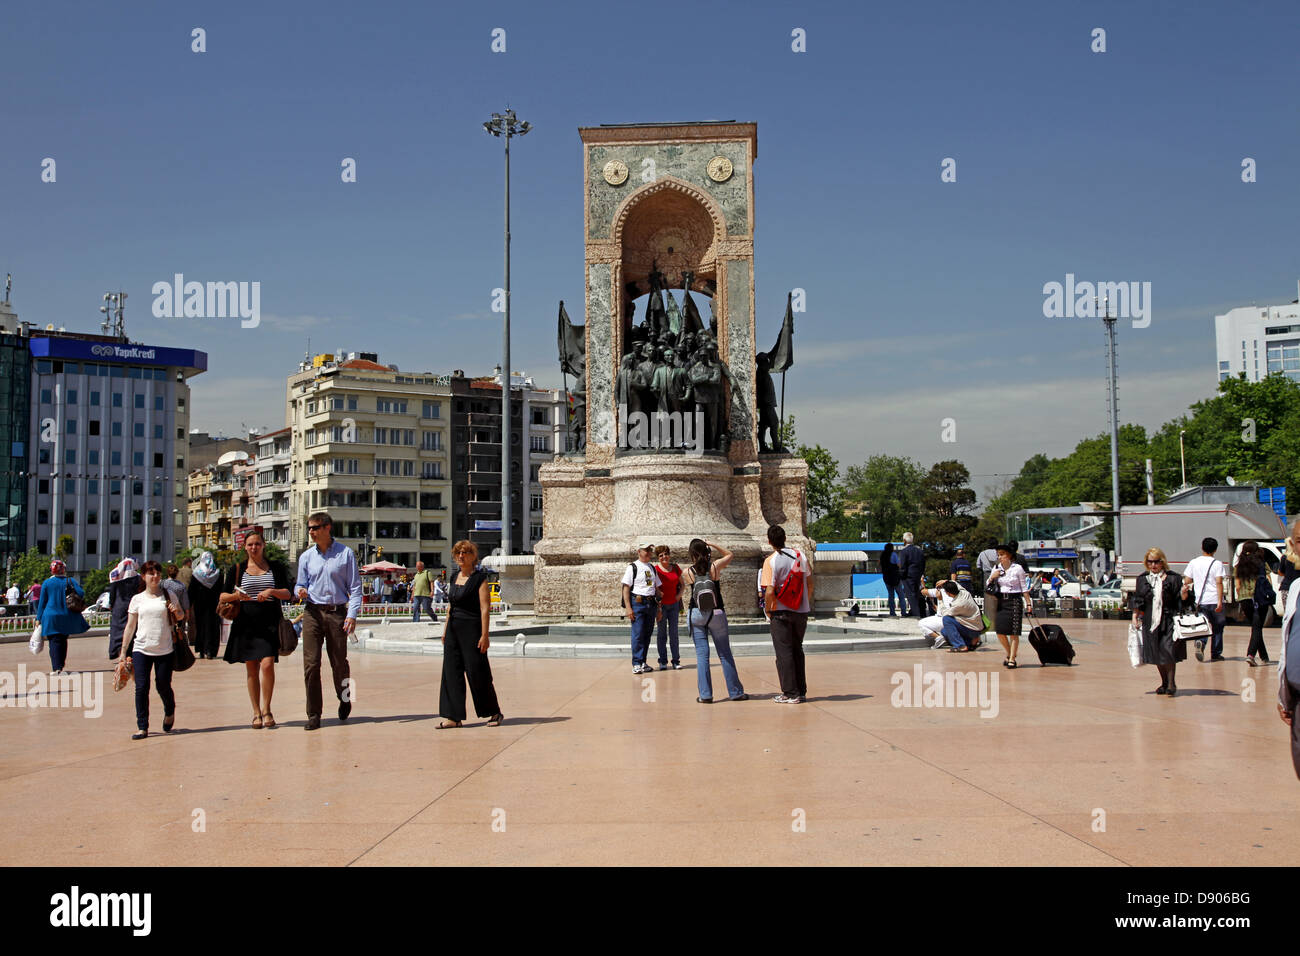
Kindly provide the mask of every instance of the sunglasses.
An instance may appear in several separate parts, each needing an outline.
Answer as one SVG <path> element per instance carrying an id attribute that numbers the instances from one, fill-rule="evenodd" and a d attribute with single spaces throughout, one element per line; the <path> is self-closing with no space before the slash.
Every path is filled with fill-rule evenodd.
<path id="1" fill-rule="evenodd" d="M 326 526 L 322 525 L 308 525 L 307 531 L 312 532 L 319 530 Z"/>
<path id="2" fill-rule="evenodd" d="M 1149 565 L 1160 565 L 1164 563 L 1161 559 L 1148 559 L 1145 563 Z"/>

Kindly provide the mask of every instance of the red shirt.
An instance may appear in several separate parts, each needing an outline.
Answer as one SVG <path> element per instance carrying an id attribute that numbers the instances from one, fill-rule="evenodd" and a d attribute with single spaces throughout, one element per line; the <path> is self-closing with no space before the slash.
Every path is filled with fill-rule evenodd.
<path id="1" fill-rule="evenodd" d="M 658 573 L 662 583 L 661 598 L 661 604 L 670 605 L 678 602 L 680 585 L 681 571 L 680 567 L 674 563 L 667 571 L 661 564 L 656 563 L 655 568 Z"/>

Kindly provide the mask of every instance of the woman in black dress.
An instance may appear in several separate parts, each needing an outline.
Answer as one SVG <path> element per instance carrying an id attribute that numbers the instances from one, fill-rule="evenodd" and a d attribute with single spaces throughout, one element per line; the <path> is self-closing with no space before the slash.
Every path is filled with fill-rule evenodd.
<path id="1" fill-rule="evenodd" d="M 440 699 L 440 721 L 436 728 L 441 729 L 461 726 L 466 717 L 465 682 L 467 677 L 477 716 L 488 718 L 488 726 L 498 726 L 503 720 L 495 690 L 487 654 L 489 646 L 490 586 L 485 573 L 477 568 L 477 548 L 471 541 L 463 540 L 453 545 L 453 556 L 459 567 L 459 573 L 452 578 L 449 588 L 449 610 L 444 623 L 443 646 L 443 666 Z"/>
<path id="2" fill-rule="evenodd" d="M 265 540 L 259 532 L 254 531 L 245 536 L 244 547 L 249 560 L 243 564 L 236 564 L 227 574 L 220 602 L 240 602 L 240 611 L 233 621 L 223 660 L 232 663 L 245 663 L 248 693 L 254 710 L 252 729 L 272 728 L 277 725 L 270 708 L 275 680 L 274 664 L 278 661 L 279 623 L 283 616 L 280 600 L 292 600 L 288 568 L 265 558 Z"/>
<path id="3" fill-rule="evenodd" d="M 1154 547 L 1145 554 L 1146 572 L 1138 577 L 1132 598 L 1133 622 L 1142 632 L 1141 661 L 1156 664 L 1162 678 L 1162 684 L 1154 691 L 1159 695 L 1175 696 L 1177 690 L 1175 680 L 1176 662 L 1186 660 L 1186 641 L 1174 641 L 1174 620 L 1179 611 L 1180 603 L 1189 594 L 1189 586 L 1182 583 L 1182 576 L 1170 573 L 1163 550 Z"/>
<path id="4" fill-rule="evenodd" d="M 204 551 L 200 555 L 194 567 L 188 590 L 188 594 L 194 615 L 194 649 L 199 658 L 215 659 L 220 648 L 221 620 L 216 613 L 220 591 L 221 575 L 216 567 L 210 552 Z"/>

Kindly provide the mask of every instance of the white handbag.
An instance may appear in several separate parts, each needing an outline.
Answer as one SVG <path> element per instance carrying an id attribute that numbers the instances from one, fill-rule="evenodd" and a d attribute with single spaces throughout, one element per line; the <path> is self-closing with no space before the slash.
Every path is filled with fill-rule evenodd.
<path id="1" fill-rule="evenodd" d="M 33 655 L 38 655 L 42 652 L 44 645 L 44 640 L 41 626 L 38 622 L 29 640 L 29 649 Z"/>
<path id="2" fill-rule="evenodd" d="M 1127 646 L 1131 664 L 1135 668 L 1139 667 L 1142 663 L 1141 645 L 1142 639 L 1141 632 L 1139 627 L 1130 623 L 1128 630 Z"/>
<path id="3" fill-rule="evenodd" d="M 1212 634 L 1212 628 L 1204 614 L 1197 612 L 1176 615 L 1174 623 L 1174 640 L 1184 640 L 1208 637 Z"/>

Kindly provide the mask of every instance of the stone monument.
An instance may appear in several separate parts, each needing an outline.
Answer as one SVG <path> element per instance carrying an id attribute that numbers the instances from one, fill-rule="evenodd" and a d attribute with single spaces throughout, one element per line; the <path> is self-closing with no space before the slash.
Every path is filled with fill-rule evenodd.
<path id="1" fill-rule="evenodd" d="M 565 369 L 586 379 L 573 387 L 582 397 L 584 428 L 579 450 L 542 467 L 544 537 L 535 545 L 534 612 L 540 619 L 612 619 L 622 615 L 620 579 L 638 543 L 668 544 L 683 563 L 690 538 L 701 537 L 727 546 L 736 556 L 721 578 L 729 618 L 756 616 L 757 570 L 765 553 L 767 525 L 782 524 L 791 547 L 806 548 L 806 463 L 784 452 L 759 454 L 753 252 L 754 226 L 753 164 L 758 150 L 755 123 L 706 122 L 679 124 L 613 125 L 582 128 L 586 283 L 585 327 L 569 327 L 561 305 L 560 350 Z M 695 294 L 709 299 L 711 319 L 706 328 L 694 301 Z M 634 302 L 648 295 L 641 323 L 636 322 Z"/>

